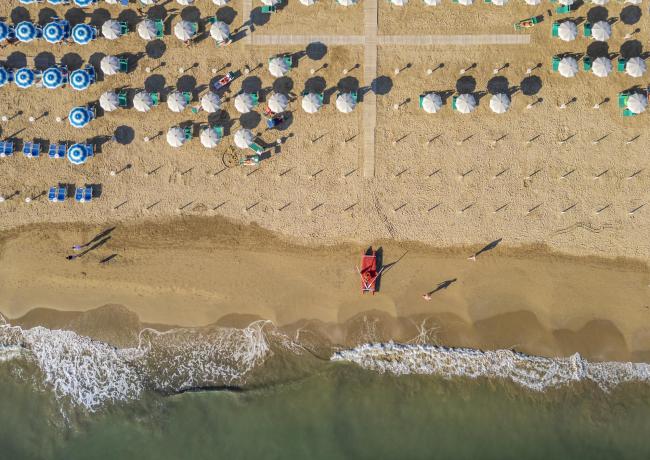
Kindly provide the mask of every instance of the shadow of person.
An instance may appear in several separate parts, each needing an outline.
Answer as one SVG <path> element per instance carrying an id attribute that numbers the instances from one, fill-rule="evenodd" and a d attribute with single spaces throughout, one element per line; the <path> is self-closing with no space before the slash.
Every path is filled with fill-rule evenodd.
<path id="1" fill-rule="evenodd" d="M 431 300 L 431 296 L 437 292 L 441 290 L 447 289 L 450 285 L 457 281 L 457 277 L 452 279 L 446 280 L 440 283 L 432 290 L 428 292 L 422 296 L 425 300 Z"/>
<path id="2" fill-rule="evenodd" d="M 495 249 L 502 240 L 502 238 L 500 238 L 494 241 L 493 241 L 482 248 L 468 259 L 475 261 L 478 256 L 482 254 L 491 250 Z"/>

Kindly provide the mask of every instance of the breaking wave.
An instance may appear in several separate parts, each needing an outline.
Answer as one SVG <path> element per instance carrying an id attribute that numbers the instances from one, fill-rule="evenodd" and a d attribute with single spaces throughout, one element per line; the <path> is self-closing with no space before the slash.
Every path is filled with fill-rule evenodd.
<path id="1" fill-rule="evenodd" d="M 592 381 L 606 392 L 624 382 L 650 382 L 650 364 L 640 363 L 605 362 L 589 362 L 577 354 L 564 358 L 547 358 L 527 355 L 508 350 L 486 351 L 458 348 L 448 348 L 430 345 L 404 345 L 390 342 L 385 344 L 365 344 L 352 349 L 336 352 L 330 360 L 352 362 L 370 370 L 398 374 L 426 374 L 442 376 L 446 378 L 459 377 L 477 378 L 482 377 L 508 379 L 526 388 L 537 391 L 581 381 Z"/>
<path id="2" fill-rule="evenodd" d="M 258 321 L 242 329 L 220 327 L 196 329 L 178 329 L 162 332 L 147 328 L 140 333 L 138 347 L 117 348 L 67 330 L 52 330 L 42 327 L 27 329 L 0 323 L 0 361 L 22 357 L 36 364 L 46 387 L 52 388 L 57 397 L 93 411 L 108 403 L 132 400 L 140 397 L 145 390 L 152 390 L 164 393 L 175 393 L 194 387 L 223 386 L 241 384 L 245 375 L 269 356 L 271 351 L 264 329 L 267 322 Z"/>

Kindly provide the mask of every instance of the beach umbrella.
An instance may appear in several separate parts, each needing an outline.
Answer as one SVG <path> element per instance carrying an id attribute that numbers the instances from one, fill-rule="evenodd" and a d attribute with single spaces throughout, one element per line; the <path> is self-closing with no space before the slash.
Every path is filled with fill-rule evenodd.
<path id="1" fill-rule="evenodd" d="M 577 27 L 575 23 L 571 21 L 565 21 L 559 24 L 558 31 L 558 35 L 561 40 L 566 41 L 572 41 L 576 39 L 578 31 L 577 32 Z"/>
<path id="2" fill-rule="evenodd" d="M 290 69 L 289 63 L 284 60 L 282 56 L 276 56 L 269 60 L 269 71 L 274 77 L 278 78 L 284 76 Z"/>
<path id="3" fill-rule="evenodd" d="M 183 111 L 187 107 L 188 103 L 183 93 L 176 91 L 172 91 L 169 95 L 167 99 L 167 104 L 169 109 L 173 112 L 179 113 Z"/>
<path id="4" fill-rule="evenodd" d="M 407 4 L 408 0 L 390 0 L 393 5 L 398 6 L 404 6 Z"/>
<path id="5" fill-rule="evenodd" d="M 92 4 L 96 3 L 96 0 L 73 0 L 76 5 L 82 8 L 91 6 Z"/>
<path id="6" fill-rule="evenodd" d="M 561 5 L 568 6 L 572 5 L 575 1 L 576 0 L 559 0 L 559 2 Z"/>
<path id="7" fill-rule="evenodd" d="M 490 102 L 490 107 L 493 112 L 499 114 L 505 113 L 509 109 L 511 101 L 508 95 L 503 93 L 499 93 L 492 96 Z"/>
<path id="8" fill-rule="evenodd" d="M 264 5 L 268 6 L 272 6 L 276 5 L 280 3 L 280 0 L 261 0 Z"/>
<path id="9" fill-rule="evenodd" d="M 458 0 L 458 4 L 465 6 L 469 6 L 473 4 L 473 0 Z"/>
<path id="10" fill-rule="evenodd" d="M 113 91 L 107 91 L 100 96 L 99 103 L 103 110 L 108 112 L 113 111 L 119 108 L 119 102 L 118 95 Z"/>
<path id="11" fill-rule="evenodd" d="M 612 64 L 609 58 L 603 57 L 598 57 L 593 61 L 591 69 L 594 75 L 598 77 L 607 77 L 611 73 L 612 69 Z"/>
<path id="12" fill-rule="evenodd" d="M 474 111 L 476 107 L 476 100 L 472 94 L 460 94 L 456 100 L 456 108 L 458 112 L 465 114 L 470 113 Z"/>
<path id="13" fill-rule="evenodd" d="M 82 69 L 79 69 L 72 72 L 69 77 L 69 82 L 71 87 L 76 90 L 80 91 L 85 90 L 91 85 L 92 81 L 91 75 L 87 71 Z"/>
<path id="14" fill-rule="evenodd" d="M 24 89 L 31 87 L 35 81 L 35 75 L 33 71 L 27 68 L 21 68 L 16 71 L 14 75 L 14 81 L 17 87 Z"/>
<path id="15" fill-rule="evenodd" d="M 71 163 L 75 165 L 79 165 L 83 164 L 87 161 L 88 157 L 88 151 L 85 145 L 81 144 L 73 144 L 68 148 L 66 156 L 68 160 Z"/>
<path id="16" fill-rule="evenodd" d="M 48 4 L 49 3 L 53 5 L 60 5 L 65 4 L 67 0 L 48 0 Z"/>
<path id="17" fill-rule="evenodd" d="M 11 28 L 6 22 L 2 21 L 0 21 L 0 42 L 5 41 L 8 37 L 10 33 L 11 29 Z"/>
<path id="18" fill-rule="evenodd" d="M 10 75 L 9 71 L 2 66 L 0 66 L 0 88 L 8 83 L 10 79 Z"/>
<path id="19" fill-rule="evenodd" d="M 95 37 L 95 33 L 93 27 L 89 25 L 85 24 L 78 24 L 73 27 L 71 34 L 72 38 L 74 42 L 81 45 L 85 45 L 91 42 Z"/>
<path id="20" fill-rule="evenodd" d="M 642 3 L 642 0 L 625 0 L 624 3 L 628 3 L 636 5 L 638 5 Z"/>
<path id="21" fill-rule="evenodd" d="M 609 23 L 605 21 L 599 21 L 592 25 L 592 36 L 595 40 L 600 41 L 607 41 L 611 36 L 611 27 Z"/>
<path id="22" fill-rule="evenodd" d="M 200 140 L 203 146 L 207 148 L 213 148 L 217 146 L 220 141 L 220 138 L 214 128 L 208 127 L 202 130 L 200 134 Z"/>
<path id="23" fill-rule="evenodd" d="M 109 40 L 113 40 L 118 39 L 122 35 L 121 30 L 121 26 L 119 22 L 112 19 L 108 19 L 102 26 L 102 35 Z"/>
<path id="24" fill-rule="evenodd" d="M 151 5 L 155 5 L 158 1 L 159 0 L 139 0 L 140 3 L 147 6 Z"/>
<path id="25" fill-rule="evenodd" d="M 592 0 L 592 3 L 603 6 L 608 3 L 608 0 Z"/>
<path id="26" fill-rule="evenodd" d="M 230 35 L 230 31 L 229 26 L 225 23 L 221 21 L 216 21 L 211 25 L 210 30 L 210 34 L 217 43 L 221 43 L 225 42 L 229 39 Z"/>
<path id="27" fill-rule="evenodd" d="M 186 142 L 185 133 L 183 129 L 179 127 L 171 127 L 168 131 L 166 138 L 169 145 L 176 148 L 180 147 Z"/>
<path id="28" fill-rule="evenodd" d="M 202 109 L 209 113 L 215 113 L 220 110 L 221 106 L 221 100 L 218 94 L 211 91 L 202 96 L 201 101 L 201 105 Z"/>
<path id="29" fill-rule="evenodd" d="M 442 105 L 442 100 L 440 96 L 436 93 L 428 93 L 422 97 L 421 106 L 423 110 L 427 113 L 437 113 L 441 109 Z"/>
<path id="30" fill-rule="evenodd" d="M 234 141 L 235 145 L 241 149 L 247 149 L 252 144 L 254 140 L 254 136 L 252 132 L 247 129 L 239 129 L 234 136 Z"/>
<path id="31" fill-rule="evenodd" d="M 558 66 L 558 70 L 560 74 L 564 77 L 569 78 L 574 77 L 578 72 L 578 64 L 575 58 L 571 57 L 572 56 L 568 56 L 562 58 Z"/>
<path id="32" fill-rule="evenodd" d="M 44 88 L 51 89 L 56 89 L 63 85 L 64 77 L 62 70 L 57 67 L 51 67 L 42 72 L 42 83 Z"/>
<path id="33" fill-rule="evenodd" d="M 504 6 L 506 4 L 508 0 L 492 0 L 492 4 L 498 6 Z"/>
<path id="34" fill-rule="evenodd" d="M 22 21 L 15 26 L 15 33 L 16 39 L 22 42 L 31 42 L 36 38 L 38 33 L 37 28 L 32 22 L 26 21 Z"/>
<path id="35" fill-rule="evenodd" d="M 629 76 L 637 78 L 642 76 L 645 72 L 647 68 L 645 62 L 642 58 L 638 57 L 634 57 L 627 60 L 625 67 L 626 72 Z"/>
<path id="36" fill-rule="evenodd" d="M 356 101 L 354 97 L 349 93 L 340 93 L 336 100 L 336 106 L 339 111 L 343 113 L 348 113 L 352 112 L 356 105 Z"/>
<path id="37" fill-rule="evenodd" d="M 226 5 L 228 0 L 212 0 L 215 5 L 220 6 L 224 6 Z"/>
<path id="38" fill-rule="evenodd" d="M 270 97 L 267 102 L 268 106 L 272 112 L 277 113 L 283 112 L 287 108 L 288 104 L 288 98 L 284 94 L 278 93 L 273 93 Z"/>
<path id="39" fill-rule="evenodd" d="M 300 3 L 305 6 L 311 6 L 315 4 L 315 0 L 300 0 Z"/>
<path id="40" fill-rule="evenodd" d="M 255 106 L 255 102 L 251 94 L 245 93 L 239 93 L 235 98 L 235 107 L 238 112 L 242 113 L 246 113 L 250 112 L 253 107 Z"/>
<path id="41" fill-rule="evenodd" d="M 89 109 L 85 107 L 74 107 L 69 113 L 68 119 L 71 126 L 78 128 L 83 128 L 92 120 L 93 116 Z"/>
<path id="42" fill-rule="evenodd" d="M 441 0 L 424 0 L 424 3 L 429 6 L 436 6 L 440 4 L 441 2 Z"/>
<path id="43" fill-rule="evenodd" d="M 648 103 L 647 96 L 641 93 L 632 93 L 627 99 L 627 107 L 632 113 L 639 114 L 645 111 Z"/>
<path id="44" fill-rule="evenodd" d="M 339 5 L 347 7 L 347 6 L 351 6 L 355 5 L 358 1 L 359 0 L 336 0 Z"/>
<path id="45" fill-rule="evenodd" d="M 319 95 L 314 93 L 309 93 L 304 95 L 302 99 L 302 107 L 305 112 L 311 114 L 315 113 L 322 107 L 322 103 L 321 99 Z"/>
<path id="46" fill-rule="evenodd" d="M 176 0 L 178 4 L 182 5 L 183 6 L 189 6 L 193 4 L 194 0 Z"/>
<path id="47" fill-rule="evenodd" d="M 23 4 L 29 4 L 36 3 L 36 0 L 20 0 L 20 3 Z"/>
<path id="48" fill-rule="evenodd" d="M 119 60 L 117 57 L 108 55 L 102 58 L 100 62 L 100 68 L 104 74 L 108 76 L 117 74 L 119 70 Z"/>
<path id="49" fill-rule="evenodd" d="M 539 5 L 541 2 L 541 0 L 525 0 L 525 2 L 527 5 L 534 6 Z"/>
<path id="50" fill-rule="evenodd" d="M 43 36 L 46 41 L 53 44 L 61 42 L 64 38 L 65 32 L 63 25 L 58 22 L 50 22 L 45 25 L 43 29 Z"/>
<path id="51" fill-rule="evenodd" d="M 136 28 L 138 33 L 142 39 L 149 41 L 153 40 L 157 38 L 156 33 L 156 27 L 155 22 L 149 19 L 145 19 L 138 23 Z"/>
<path id="52" fill-rule="evenodd" d="M 196 32 L 194 23 L 187 21 L 183 20 L 179 22 L 174 26 L 174 33 L 179 40 L 186 41 L 191 40 L 194 36 Z"/>
<path id="53" fill-rule="evenodd" d="M 142 91 L 134 95 L 133 101 L 133 105 L 136 110 L 140 112 L 146 112 L 150 111 L 153 106 L 153 100 L 151 96 L 148 92 Z"/>

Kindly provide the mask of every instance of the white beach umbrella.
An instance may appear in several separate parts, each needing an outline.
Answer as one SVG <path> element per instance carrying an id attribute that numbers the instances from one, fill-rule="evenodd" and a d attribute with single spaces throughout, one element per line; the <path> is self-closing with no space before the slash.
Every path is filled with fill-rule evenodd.
<path id="1" fill-rule="evenodd" d="M 357 4 L 358 0 L 336 0 L 339 5 L 347 7 L 348 6 L 352 6 L 356 4 Z"/>
<path id="2" fill-rule="evenodd" d="M 119 108 L 119 102 L 118 95 L 113 91 L 107 91 L 100 96 L 99 103 L 103 110 L 107 112 L 113 111 Z"/>
<path id="3" fill-rule="evenodd" d="M 247 149 L 253 143 L 254 137 L 253 133 L 247 129 L 239 129 L 234 136 L 234 141 L 235 145 L 241 149 Z"/>
<path id="4" fill-rule="evenodd" d="M 503 6 L 509 1 L 507 0 L 492 0 L 492 4 L 498 6 Z"/>
<path id="5" fill-rule="evenodd" d="M 194 23 L 183 20 L 179 21 L 174 27 L 174 33 L 176 37 L 182 41 L 187 41 L 192 39 L 195 35 L 196 31 Z"/>
<path id="6" fill-rule="evenodd" d="M 629 96 L 627 100 L 627 107 L 632 113 L 639 114 L 645 111 L 648 103 L 647 96 L 643 94 L 639 93 L 634 93 Z"/>
<path id="7" fill-rule="evenodd" d="M 136 28 L 139 35 L 142 39 L 149 41 L 153 40 L 157 38 L 156 33 L 156 27 L 155 22 L 149 19 L 145 19 L 138 23 Z"/>
<path id="8" fill-rule="evenodd" d="M 273 93 L 270 97 L 267 103 L 269 107 L 274 113 L 278 113 L 282 112 L 287 109 L 288 103 L 288 98 L 284 94 L 278 93 Z"/>
<path id="9" fill-rule="evenodd" d="M 593 3 L 597 5 L 601 5 L 602 6 L 608 3 L 608 0 L 592 0 L 592 4 Z"/>
<path id="10" fill-rule="evenodd" d="M 592 36 L 595 40 L 600 41 L 607 41 L 611 36 L 611 27 L 609 23 L 605 21 L 599 21 L 592 25 Z"/>
<path id="11" fill-rule="evenodd" d="M 114 56 L 105 56 L 100 62 L 100 67 L 103 73 L 108 76 L 111 75 L 115 75 L 119 70 L 119 59 Z"/>
<path id="12" fill-rule="evenodd" d="M 575 23 L 571 21 L 564 21 L 559 25 L 558 30 L 558 35 L 561 40 L 566 41 L 572 41 L 576 39 L 578 31 L 577 32 L 577 27 Z"/>
<path id="13" fill-rule="evenodd" d="M 422 98 L 421 105 L 423 110 L 427 113 L 437 113 L 442 107 L 442 100 L 440 96 L 436 93 L 428 93 Z"/>
<path id="14" fill-rule="evenodd" d="M 356 101 L 350 93 L 342 93 L 337 96 L 336 102 L 336 106 L 339 111 L 343 113 L 348 113 L 352 112 L 356 105 Z"/>
<path id="15" fill-rule="evenodd" d="M 138 0 L 140 3 L 146 6 L 154 5 L 160 0 Z"/>
<path id="16" fill-rule="evenodd" d="M 559 0 L 559 3 L 562 5 L 568 6 L 572 5 L 575 1 L 576 0 Z"/>
<path id="17" fill-rule="evenodd" d="M 593 74 L 599 77 L 607 77 L 611 73 L 612 69 L 612 63 L 608 58 L 604 57 L 598 57 L 593 61 L 591 69 Z"/>
<path id="18" fill-rule="evenodd" d="M 490 107 L 493 112 L 499 114 L 505 113 L 510 108 L 511 101 L 508 95 L 503 93 L 499 93 L 492 96 L 490 102 Z"/>
<path id="19" fill-rule="evenodd" d="M 193 4 L 194 2 L 194 0 L 176 0 L 178 4 L 179 4 L 183 6 L 189 6 Z"/>
<path id="20" fill-rule="evenodd" d="M 268 6 L 272 6 L 276 5 L 280 3 L 280 0 L 261 0 L 264 5 Z"/>
<path id="21" fill-rule="evenodd" d="M 200 136 L 200 140 L 203 146 L 207 148 L 212 148 L 216 147 L 219 143 L 220 139 L 216 131 L 212 127 L 208 127 L 201 130 Z"/>
<path id="22" fill-rule="evenodd" d="M 322 103 L 321 99 L 319 95 L 314 93 L 309 93 L 302 97 L 302 107 L 305 112 L 311 114 L 315 113 L 322 107 Z"/>
<path id="23" fill-rule="evenodd" d="M 247 93 L 239 93 L 235 98 L 235 107 L 238 112 L 242 113 L 246 113 L 250 112 L 255 105 L 252 95 Z"/>
<path id="24" fill-rule="evenodd" d="M 624 3 L 628 3 L 636 5 L 638 5 L 642 3 L 642 0 L 625 0 Z"/>
<path id="25" fill-rule="evenodd" d="M 563 77 L 570 78 L 574 77 L 578 72 L 578 64 L 575 58 L 568 56 L 562 58 L 558 66 L 558 71 Z"/>
<path id="26" fill-rule="evenodd" d="M 140 112 L 146 112 L 150 111 L 153 106 L 153 102 L 152 98 L 148 92 L 142 91 L 136 94 L 133 99 L 133 105 L 136 110 Z"/>
<path id="27" fill-rule="evenodd" d="M 643 76 L 643 75 L 647 69 L 646 63 L 642 58 L 638 57 L 634 57 L 627 60 L 625 67 L 625 71 L 629 76 L 637 78 Z"/>
<path id="28" fill-rule="evenodd" d="M 166 138 L 169 145 L 176 148 L 180 147 L 186 142 L 185 133 L 183 129 L 179 127 L 171 127 L 168 131 Z"/>
<path id="29" fill-rule="evenodd" d="M 456 100 L 456 108 L 458 112 L 465 114 L 470 113 L 474 111 L 476 107 L 476 100 L 472 94 L 460 94 Z"/>
<path id="30" fill-rule="evenodd" d="M 398 6 L 404 6 L 407 4 L 408 0 L 390 0 L 393 5 Z"/>
<path id="31" fill-rule="evenodd" d="M 541 0 L 525 0 L 525 2 L 527 5 L 534 6 L 539 5 L 541 2 Z"/>
<path id="32" fill-rule="evenodd" d="M 121 34 L 121 27 L 119 22 L 112 19 L 108 19 L 102 26 L 102 35 L 106 38 L 110 40 L 114 40 L 120 38 Z"/>
<path id="33" fill-rule="evenodd" d="M 305 6 L 311 6 L 315 4 L 315 0 L 300 0 L 300 3 Z"/>
<path id="34" fill-rule="evenodd" d="M 429 6 L 436 6 L 440 4 L 441 2 L 441 0 L 424 0 L 424 3 Z"/>
<path id="35" fill-rule="evenodd" d="M 169 109 L 173 112 L 179 113 L 183 111 L 187 107 L 188 103 L 183 93 L 176 91 L 172 91 L 169 95 L 167 99 L 167 104 Z"/>
<path id="36" fill-rule="evenodd" d="M 277 56 L 269 60 L 269 71 L 274 77 L 278 78 L 284 76 L 290 69 L 288 62 L 287 62 L 281 56 Z"/>
<path id="37" fill-rule="evenodd" d="M 458 4 L 465 6 L 468 6 L 473 4 L 473 0 L 458 0 Z"/>
<path id="38" fill-rule="evenodd" d="M 221 100 L 218 94 L 211 91 L 202 96 L 201 101 L 201 105 L 202 109 L 209 113 L 215 113 L 220 110 L 221 106 Z"/>
<path id="39" fill-rule="evenodd" d="M 224 6 L 226 5 L 228 0 L 212 0 L 215 5 L 220 6 Z"/>
<path id="40" fill-rule="evenodd" d="M 230 36 L 230 30 L 228 25 L 224 22 L 220 21 L 216 21 L 211 25 L 210 30 L 210 34 L 214 40 L 218 43 L 222 43 L 228 40 Z"/>

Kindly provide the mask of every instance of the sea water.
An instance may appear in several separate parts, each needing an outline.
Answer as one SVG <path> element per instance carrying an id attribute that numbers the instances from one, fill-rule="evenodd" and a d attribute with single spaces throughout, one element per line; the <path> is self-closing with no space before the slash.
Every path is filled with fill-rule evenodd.
<path id="1" fill-rule="evenodd" d="M 646 364 L 591 363 L 578 356 L 553 359 L 527 356 L 505 350 L 493 352 L 437 347 L 430 345 L 368 344 L 332 353 L 330 359 L 319 358 L 263 321 L 242 329 L 220 327 L 159 331 L 144 329 L 133 346 L 120 348 L 68 331 L 56 331 L 40 327 L 24 329 L 6 324 L 0 328 L 0 459 L 8 459 L 322 459 L 370 458 L 374 459 L 579 458 L 591 459 L 649 458 L 650 446 L 646 439 L 650 426 L 650 389 Z"/>

